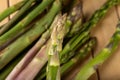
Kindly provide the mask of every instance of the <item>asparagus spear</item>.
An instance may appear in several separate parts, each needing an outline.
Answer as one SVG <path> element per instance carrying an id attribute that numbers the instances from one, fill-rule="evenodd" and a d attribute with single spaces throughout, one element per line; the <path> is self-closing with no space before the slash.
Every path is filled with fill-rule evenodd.
<path id="1" fill-rule="evenodd" d="M 0 13 L 0 22 L 8 16 L 21 8 L 26 2 L 27 1 L 21 1 L 16 4 L 12 6 L 11 6 L 3 11 L 3 12 Z"/>
<path id="2" fill-rule="evenodd" d="M 50 40 L 51 40 L 49 44 L 48 52 L 47 52 L 49 57 L 48 58 L 47 73 L 47 80 L 60 80 L 60 67 L 59 54 L 61 50 L 62 52 L 62 47 L 63 39 L 65 35 L 66 31 L 64 25 L 64 23 L 66 19 L 66 15 L 62 15 L 64 16 L 60 16 L 62 17 L 60 18 L 59 19 L 53 30 L 53 32 L 52 32 Z"/>
<path id="3" fill-rule="evenodd" d="M 91 60 L 85 65 L 83 67 L 80 71 L 75 78 L 75 80 L 87 80 L 94 72 L 95 74 L 95 67 L 98 67 L 98 65 L 102 64 L 105 60 L 111 56 L 112 54 L 117 48 L 120 42 L 120 21 L 117 26 L 116 32 L 114 33 L 110 40 L 110 41 L 106 47 L 102 49 L 99 53 L 95 58 Z"/>
<path id="4" fill-rule="evenodd" d="M 70 41 L 70 42 L 66 44 L 66 45 L 61 53 L 60 59 L 61 57 L 62 59 L 60 60 L 64 59 L 62 57 L 66 55 L 72 50 L 73 50 L 73 47 L 74 49 L 79 42 L 80 41 L 83 39 L 84 38 L 79 36 L 85 36 L 85 34 L 88 34 L 91 28 L 95 26 L 100 19 L 106 14 L 110 7 L 111 8 L 113 6 L 118 4 L 119 2 L 120 4 L 120 0 L 108 0 L 100 9 L 96 11 L 90 19 L 89 21 L 84 24 L 83 23 L 83 28 L 79 31 L 79 35 L 75 35 Z M 73 41 L 76 39 L 77 40 L 78 38 L 79 41 Z"/>
<path id="5" fill-rule="evenodd" d="M 13 25 L 15 21 L 19 18 L 20 18 L 23 13 L 29 8 L 30 8 L 30 7 L 34 0 L 28 0 L 30 1 L 25 0 L 24 3 L 25 1 L 25 5 L 23 5 L 23 7 L 19 10 L 20 11 L 16 13 L 18 14 L 14 15 L 14 16 L 8 23 L 4 25 L 4 26 L 0 31 L 0 36 L 7 30 L 11 27 L 12 27 L 12 23 Z"/>
<path id="6" fill-rule="evenodd" d="M 4 49 L 0 52 L 0 70 L 10 61 L 23 50 L 28 46 L 40 36 L 49 26 L 53 20 L 56 14 L 60 11 L 61 7 L 61 4 L 60 3 L 56 1 L 57 2 L 54 2 L 52 7 L 48 14 L 45 16 L 39 21 L 33 26 L 35 27 L 33 27 L 27 32 L 19 38 L 13 43 Z"/>
<path id="7" fill-rule="evenodd" d="M 86 31 L 91 29 L 91 28 L 95 27 L 98 22 L 99 22 L 101 18 L 103 18 L 109 9 L 115 5 L 119 4 L 120 2 L 120 0 L 107 0 L 107 2 L 99 9 L 93 14 L 89 21 L 84 24 L 82 29 L 79 31 L 81 32 L 85 31 L 86 29 Z"/>
<path id="8" fill-rule="evenodd" d="M 9 45 L 13 42 L 18 38 L 21 36 L 33 26 L 34 25 L 30 25 L 30 26 L 25 28 L 12 38 L 10 39 L 8 40 L 10 41 L 8 41 L 2 45 L 0 47 L 0 51 L 7 47 Z"/>
<path id="9" fill-rule="evenodd" d="M 86 35 L 76 46 L 75 48 L 74 46 L 74 50 L 73 48 L 69 53 L 63 54 L 61 54 L 61 64 L 65 63 L 69 61 L 69 59 L 70 59 L 76 54 L 74 52 L 86 42 L 90 37 L 90 35 Z M 82 37 L 81 36 L 81 38 L 82 38 Z"/>
<path id="10" fill-rule="evenodd" d="M 36 46 L 31 47 L 33 48 L 29 50 L 25 56 L 16 66 L 12 71 L 7 78 L 7 79 L 14 80 L 17 75 L 30 63 L 33 58 L 37 53 L 39 50 L 45 43 L 49 38 L 51 34 L 52 28 L 53 30 L 54 24 L 55 26 L 57 21 L 60 17 L 61 16 L 57 15 L 49 29 L 45 32 L 44 32 L 38 41 L 35 45 Z M 39 71 L 39 70 L 38 69 L 38 71 Z"/>
<path id="11" fill-rule="evenodd" d="M 64 63 L 66 62 L 66 57 L 69 55 L 71 55 L 70 52 L 75 51 L 77 46 L 77 44 L 78 46 L 80 42 L 85 38 L 87 38 L 88 41 L 89 37 L 89 32 L 84 32 L 81 34 L 79 34 L 71 39 L 65 46 L 63 50 L 61 51 L 60 56 L 61 62 Z M 81 43 L 80 45 L 82 45 Z"/>
<path id="12" fill-rule="evenodd" d="M 55 0 L 43 0 L 41 4 L 38 6 L 36 7 L 38 8 L 36 8 L 30 13 L 21 21 L 11 29 L 0 37 L 0 45 L 2 45 L 3 44 L 11 38 L 18 33 L 18 31 L 22 30 L 25 26 L 26 26 L 37 16 L 41 13 L 42 13 L 42 12 L 48 5 L 54 1 Z M 29 0 L 29 2 L 33 2 L 35 0 Z M 0 33 L 2 31 L 1 29 Z M 27 2 L 27 4 L 28 4 L 28 3 Z M 25 4 L 25 6 L 26 6 L 26 5 Z M 3 26 L 3 28 L 4 28 L 4 27 Z"/>

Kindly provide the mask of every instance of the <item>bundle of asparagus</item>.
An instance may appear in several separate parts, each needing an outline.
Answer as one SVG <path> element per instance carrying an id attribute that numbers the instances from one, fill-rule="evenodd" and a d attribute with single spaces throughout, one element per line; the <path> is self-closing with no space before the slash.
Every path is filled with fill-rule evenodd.
<path id="1" fill-rule="evenodd" d="M 92 28 L 93 27 L 99 22 L 102 17 L 104 17 L 108 10 L 115 5 L 119 4 L 120 0 L 108 0 L 100 9 L 96 11 L 90 19 L 89 21 L 83 22 L 84 17 L 82 9 L 82 1 L 74 0 L 72 2 L 69 0 L 24 0 L 20 2 L 19 2 L 0 13 L 0 22 L 6 18 L 8 16 L 17 11 L 17 13 L 6 23 L 0 26 L 0 80 L 34 80 L 32 79 L 38 80 L 42 80 L 46 78 L 48 80 L 61 80 L 63 75 L 70 70 L 73 66 L 75 64 L 80 61 L 88 55 L 94 47 L 97 41 L 97 39 L 90 36 L 90 32 Z M 83 67 L 76 77 L 75 80 L 85 80 L 89 78 L 91 74 L 93 74 L 95 70 L 94 70 L 93 66 L 94 66 L 100 63 L 103 63 L 117 47 L 118 44 L 120 40 L 120 29 L 119 24 L 116 31 L 116 32 L 113 36 L 108 46 L 100 52 L 101 53 L 92 60 L 88 62 L 88 64 Z M 70 8 L 69 9 L 64 6 L 67 6 L 69 2 L 72 3 Z"/>

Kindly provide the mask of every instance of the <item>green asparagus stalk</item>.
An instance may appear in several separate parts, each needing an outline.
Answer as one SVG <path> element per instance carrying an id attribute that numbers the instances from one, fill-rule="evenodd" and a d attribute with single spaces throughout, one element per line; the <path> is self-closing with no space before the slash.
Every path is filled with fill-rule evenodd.
<path id="1" fill-rule="evenodd" d="M 70 69 L 73 65 L 87 56 L 89 52 L 93 49 L 96 43 L 96 38 L 92 38 L 82 47 L 83 48 L 78 51 L 74 53 L 77 53 L 75 56 L 66 63 L 62 65 L 64 66 L 61 67 L 61 74 L 64 75 L 64 73 L 68 71 L 68 69 Z"/>
<path id="2" fill-rule="evenodd" d="M 91 35 L 88 35 L 86 36 L 82 39 L 81 40 L 74 49 L 69 52 L 70 53 L 64 54 L 65 55 L 61 57 L 63 57 L 61 60 L 61 64 L 63 64 L 69 61 L 75 54 L 74 52 L 80 47 L 88 40 L 89 40 L 90 36 Z"/>
<path id="3" fill-rule="evenodd" d="M 62 14 L 60 19 L 59 17 L 59 19 L 53 30 L 53 32 L 52 32 L 50 40 L 51 40 L 49 44 L 48 55 L 49 57 L 48 58 L 47 73 L 47 80 L 61 80 L 60 77 L 60 65 L 59 54 L 61 50 L 62 52 L 62 45 L 63 41 L 66 31 L 64 25 L 64 24 L 66 20 L 66 15 L 63 15 L 62 17 Z"/>
<path id="4" fill-rule="evenodd" d="M 18 33 L 18 31 L 22 30 L 25 26 L 26 26 L 37 16 L 41 13 L 42 13 L 45 8 L 51 3 L 55 0 L 43 0 L 41 4 L 38 6 L 31 12 L 21 21 L 11 29 L 7 32 L 1 36 L 0 37 L 0 45 L 2 45 L 3 44 L 11 38 Z M 35 0 L 28 0 L 30 1 L 28 2 L 32 1 L 31 2 Z M 2 31 L 1 29 L 0 33 Z M 28 3 L 27 2 L 27 4 L 28 4 Z M 3 28 L 4 28 L 4 27 L 3 26 Z"/>
<path id="5" fill-rule="evenodd" d="M 8 41 L 2 45 L 0 47 L 0 51 L 7 47 L 9 45 L 13 42 L 18 38 L 21 36 L 26 32 L 33 26 L 31 25 L 28 27 L 26 27 L 22 30 L 16 35 L 12 38 L 10 39 L 8 40 L 10 41 Z"/>
<path id="6" fill-rule="evenodd" d="M 15 67 L 9 75 L 8 75 L 6 79 L 10 80 L 14 80 L 17 75 L 31 62 L 33 58 L 44 44 L 45 44 L 48 39 L 50 38 L 51 32 L 54 26 L 60 17 L 61 16 L 57 15 L 49 29 L 45 32 L 44 32 L 38 41 L 32 48 L 32 49 L 29 50 L 25 56 Z"/>
<path id="7" fill-rule="evenodd" d="M 88 62 L 86 65 L 85 64 L 75 78 L 75 80 L 87 80 L 94 72 L 95 74 L 95 68 L 99 66 L 97 65 L 101 65 L 104 61 L 105 63 L 106 58 L 107 60 L 117 48 L 120 42 L 120 21 L 117 26 L 116 32 L 114 33 L 110 40 L 110 41 L 106 47 L 102 49 L 96 57 Z"/>
<path id="8" fill-rule="evenodd" d="M 78 44 L 79 46 L 79 42 L 81 46 L 82 44 L 81 43 L 84 38 L 87 38 L 88 41 L 89 37 L 89 32 L 84 32 L 81 34 L 79 34 L 71 39 L 65 46 L 63 50 L 61 51 L 60 56 L 61 62 L 64 63 L 66 62 L 66 57 L 69 55 L 71 55 L 70 52 L 75 51 L 77 46 Z"/>
<path id="9" fill-rule="evenodd" d="M 21 8 L 26 2 L 27 1 L 21 1 L 16 4 L 12 6 L 11 6 L 3 11 L 3 12 L 0 13 L 0 22 L 8 16 Z"/>
<path id="10" fill-rule="evenodd" d="M 82 30 L 81 28 L 80 32 L 84 32 L 86 29 L 86 31 L 91 29 L 96 26 L 96 25 L 100 20 L 100 19 L 104 17 L 108 10 L 115 5 L 119 4 L 120 2 L 120 0 L 107 0 L 107 2 L 99 9 L 93 14 L 89 21 L 84 24 Z"/>
<path id="11" fill-rule="evenodd" d="M 7 30 L 12 27 L 12 23 L 13 25 L 15 21 L 20 18 L 25 11 L 30 8 L 30 7 L 34 0 L 28 0 L 30 1 L 25 0 L 24 2 L 27 4 L 23 5 L 23 7 L 18 11 L 16 15 L 14 15 L 14 17 L 6 24 L 4 26 L 0 31 L 0 36 Z"/>
<path id="12" fill-rule="evenodd" d="M 35 27 L 33 27 L 27 32 L 19 38 L 13 43 L 4 49 L 0 52 L 0 70 L 9 62 L 17 55 L 28 46 L 40 36 L 50 25 L 54 18 L 56 14 L 60 11 L 61 7 L 61 4 L 60 3 L 56 1 L 57 2 L 54 2 L 52 7 L 48 14 L 45 16 L 39 21 L 33 26 Z"/>

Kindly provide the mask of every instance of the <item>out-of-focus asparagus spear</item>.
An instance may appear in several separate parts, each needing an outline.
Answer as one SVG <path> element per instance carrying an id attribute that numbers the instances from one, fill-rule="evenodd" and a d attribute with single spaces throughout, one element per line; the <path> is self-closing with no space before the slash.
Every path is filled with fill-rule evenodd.
<path id="1" fill-rule="evenodd" d="M 83 31 L 90 30 L 92 28 L 96 26 L 96 25 L 100 20 L 100 19 L 104 17 L 108 10 L 115 5 L 119 4 L 120 2 L 120 0 L 107 0 L 107 2 L 99 9 L 93 14 L 89 21 L 84 24 L 83 27 L 80 31 L 81 32 L 85 32 Z"/>
<path id="2" fill-rule="evenodd" d="M 25 4 L 27 0 L 25 1 L 21 1 L 14 5 L 9 7 L 10 8 L 5 9 L 4 11 L 0 13 L 0 22 L 11 14 L 18 10 Z"/>
<path id="3" fill-rule="evenodd" d="M 12 23 L 13 25 L 14 23 L 17 19 L 21 17 L 24 12 L 31 7 L 31 4 L 36 0 L 28 0 L 30 1 L 25 0 L 23 1 L 24 3 L 23 7 L 21 7 L 21 9 L 17 12 L 16 16 L 15 14 L 14 16 L 10 21 L 6 23 L 2 29 L 0 29 L 0 36 L 7 30 L 11 27 L 12 27 Z M 9 9 L 9 8 L 8 7 L 8 9 Z"/>
<path id="4" fill-rule="evenodd" d="M 75 51 L 77 46 L 78 46 L 78 44 L 80 46 L 81 45 L 82 45 L 80 42 L 82 42 L 83 39 L 87 38 L 86 41 L 89 39 L 89 32 L 84 32 L 81 34 L 79 34 L 71 39 L 65 46 L 63 50 L 61 51 L 60 55 L 61 63 L 65 63 L 66 62 L 66 58 L 69 54 L 71 57 L 71 52 Z M 80 45 L 79 44 L 79 43 L 81 44 Z M 72 53 L 72 55 L 73 55 L 73 54 Z"/>
<path id="5" fill-rule="evenodd" d="M 120 42 L 120 21 L 117 26 L 116 32 L 114 33 L 110 40 L 110 41 L 106 47 L 102 49 L 99 53 L 95 58 L 91 60 L 85 65 L 83 67 L 80 71 L 75 78 L 75 80 L 87 80 L 94 72 L 95 74 L 95 67 L 99 67 L 97 66 L 100 65 L 108 58 L 112 55 L 112 54 L 117 48 Z"/>
<path id="6" fill-rule="evenodd" d="M 12 38 L 10 39 L 8 40 L 10 41 L 8 41 L 2 45 L 0 47 L 0 51 L 7 47 L 9 45 L 13 42 L 18 38 L 23 35 L 24 35 L 24 33 L 28 31 L 29 29 L 30 31 L 30 28 L 34 25 L 30 24 L 32 25 L 28 25 L 30 26 L 25 28 Z"/>
<path id="7" fill-rule="evenodd" d="M 77 44 L 76 47 L 75 46 L 73 50 L 71 50 L 68 54 L 64 54 L 64 56 L 62 55 L 62 57 L 61 57 L 62 59 L 61 59 L 61 64 L 63 64 L 69 61 L 70 58 L 73 57 L 76 54 L 74 53 L 79 47 L 81 47 L 86 41 L 89 40 L 90 36 L 89 34 L 85 36 L 84 38 L 82 37 L 81 38 L 83 38 L 82 40 Z M 63 57 L 63 58 L 62 57 Z"/>

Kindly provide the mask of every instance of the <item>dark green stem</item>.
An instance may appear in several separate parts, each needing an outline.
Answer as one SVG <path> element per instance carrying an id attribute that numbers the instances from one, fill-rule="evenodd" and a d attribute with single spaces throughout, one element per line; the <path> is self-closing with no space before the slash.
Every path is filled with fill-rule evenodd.
<path id="1" fill-rule="evenodd" d="M 27 1 L 21 1 L 16 4 L 12 6 L 11 6 L 3 11 L 3 12 L 0 13 L 0 22 L 8 16 L 21 8 L 26 2 Z"/>

